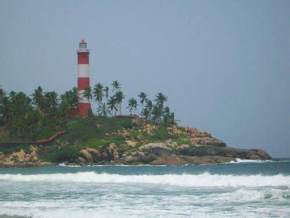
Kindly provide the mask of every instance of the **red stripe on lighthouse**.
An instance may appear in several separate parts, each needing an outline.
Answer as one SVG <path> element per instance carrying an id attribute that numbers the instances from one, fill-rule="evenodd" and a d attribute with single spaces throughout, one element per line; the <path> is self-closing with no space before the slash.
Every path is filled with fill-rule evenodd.
<path id="1" fill-rule="evenodd" d="M 90 81 L 89 78 L 78 78 L 78 90 L 86 90 L 89 86 Z"/>
<path id="2" fill-rule="evenodd" d="M 88 115 L 88 111 L 92 108 L 91 107 L 90 103 L 79 103 L 78 108 L 79 114 L 81 117 L 85 117 Z"/>
<path id="3" fill-rule="evenodd" d="M 78 55 L 78 64 L 89 64 L 89 53 L 87 52 L 79 52 Z"/>

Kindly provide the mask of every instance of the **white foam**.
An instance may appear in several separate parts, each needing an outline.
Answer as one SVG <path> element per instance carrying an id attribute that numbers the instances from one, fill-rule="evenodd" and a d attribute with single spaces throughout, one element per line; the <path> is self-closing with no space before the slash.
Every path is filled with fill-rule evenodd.
<path id="1" fill-rule="evenodd" d="M 235 160 L 228 162 L 231 163 L 261 163 L 270 162 L 274 162 L 271 160 L 254 160 L 244 159 L 236 158 Z"/>
<path id="2" fill-rule="evenodd" d="M 0 181 L 30 182 L 50 182 L 73 183 L 100 183 L 107 184 L 105 183 L 120 184 L 154 184 L 193 187 L 262 187 L 267 186 L 271 187 L 280 186 L 290 187 L 290 176 L 280 174 L 274 175 L 225 175 L 205 173 L 195 175 L 189 174 L 184 174 L 180 175 L 176 174 L 154 175 L 124 175 L 103 173 L 99 174 L 95 172 L 80 172 L 76 173 L 68 173 L 46 174 L 29 175 L 17 174 L 0 174 Z"/>
<path id="3" fill-rule="evenodd" d="M 63 167 L 70 167 L 74 168 L 77 167 L 81 167 L 81 165 L 71 164 L 60 163 L 59 165 L 58 163 L 58 166 Z"/>

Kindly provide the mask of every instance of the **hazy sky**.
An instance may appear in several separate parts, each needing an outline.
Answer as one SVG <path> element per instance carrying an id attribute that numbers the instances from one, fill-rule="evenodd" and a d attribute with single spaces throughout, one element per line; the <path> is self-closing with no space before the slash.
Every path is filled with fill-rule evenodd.
<path id="1" fill-rule="evenodd" d="M 182 124 L 188 126 L 197 127 L 210 132 L 230 145 L 247 148 L 264 148 L 276 157 L 290 156 L 290 0 L 205 0 L 195 1 L 179 0 L 99 1 L 60 1 L 0 0 L 0 85 L 7 90 L 20 90 L 29 93 L 40 84 L 46 89 L 62 92 L 76 85 L 76 50 L 79 40 L 83 37 L 87 40 L 90 51 L 91 77 L 93 83 L 100 82 L 108 84 L 113 80 L 120 80 L 128 97 L 135 96 L 141 91 L 145 91 L 153 98 L 155 93 L 161 91 L 169 97 L 169 104 Z"/>

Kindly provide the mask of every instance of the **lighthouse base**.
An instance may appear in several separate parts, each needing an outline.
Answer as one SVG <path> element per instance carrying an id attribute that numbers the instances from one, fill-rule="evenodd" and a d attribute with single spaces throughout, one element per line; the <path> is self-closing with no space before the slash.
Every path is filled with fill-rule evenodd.
<path id="1" fill-rule="evenodd" d="M 78 112 L 80 117 L 87 117 L 89 114 L 91 110 L 91 104 L 89 103 L 79 103 L 78 108 Z"/>

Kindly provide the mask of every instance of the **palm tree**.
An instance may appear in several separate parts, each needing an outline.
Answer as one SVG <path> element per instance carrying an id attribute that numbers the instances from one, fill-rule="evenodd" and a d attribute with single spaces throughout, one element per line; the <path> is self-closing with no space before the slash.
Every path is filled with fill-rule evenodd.
<path id="1" fill-rule="evenodd" d="M 32 95 L 33 104 L 40 110 L 42 111 L 43 110 L 45 105 L 44 104 L 44 95 L 43 90 L 41 86 L 38 86 L 38 88 L 34 90 L 34 93 Z"/>
<path id="2" fill-rule="evenodd" d="M 109 95 L 109 87 L 107 86 L 104 88 L 105 97 L 108 101 Z"/>
<path id="3" fill-rule="evenodd" d="M 117 104 L 116 100 L 114 96 L 111 96 L 108 101 L 107 104 L 109 109 L 111 113 L 112 114 L 116 115 L 117 109 L 118 111 Z"/>
<path id="4" fill-rule="evenodd" d="M 56 113 L 58 105 L 58 94 L 56 92 L 52 91 L 50 92 L 46 92 L 44 96 L 45 100 L 44 104 L 45 106 L 45 112 L 49 115 L 47 116 L 52 116 L 56 115 Z"/>
<path id="5" fill-rule="evenodd" d="M 98 109 L 98 113 L 102 116 L 107 117 L 108 113 L 108 111 L 106 103 L 102 103 L 101 107 Z"/>
<path id="6" fill-rule="evenodd" d="M 141 115 L 145 117 L 144 118 L 147 120 L 150 120 L 152 111 L 153 105 L 152 101 L 147 99 L 146 102 L 146 103 L 143 109 L 142 110 Z"/>
<path id="7" fill-rule="evenodd" d="M 140 103 L 143 105 L 147 98 L 147 97 L 146 93 L 142 92 L 137 96 L 140 98 Z"/>
<path id="8" fill-rule="evenodd" d="M 78 105 L 79 96 L 78 91 L 79 90 L 75 87 L 73 87 L 69 92 L 71 104 L 73 107 Z"/>
<path id="9" fill-rule="evenodd" d="M 5 96 L 5 92 L 4 89 L 0 88 L 0 99 L 1 99 Z"/>
<path id="10" fill-rule="evenodd" d="M 166 101 L 167 101 L 167 97 L 162 94 L 163 93 L 158 93 L 155 100 L 156 104 L 160 104 L 158 105 L 162 106 L 162 110 L 163 108 L 163 106 Z"/>
<path id="11" fill-rule="evenodd" d="M 97 83 L 94 88 L 94 93 L 95 99 L 97 103 L 98 106 L 97 107 L 98 114 L 99 112 L 101 107 L 104 94 L 103 85 L 101 83 Z"/>
<path id="12" fill-rule="evenodd" d="M 5 91 L 1 88 L 0 89 L 0 125 L 3 125 L 5 122 L 5 120 L 7 116 L 7 111 L 8 101 L 8 97 L 6 97 L 6 95 Z"/>
<path id="13" fill-rule="evenodd" d="M 135 98 L 131 98 L 131 100 L 130 98 L 128 102 L 128 106 L 130 113 L 130 115 L 132 115 L 136 112 L 137 106 L 138 104 L 136 99 Z"/>
<path id="14" fill-rule="evenodd" d="M 175 124 L 175 120 L 174 113 L 170 111 L 170 109 L 168 106 L 164 108 L 163 115 L 163 122 L 166 126 Z"/>
<path id="15" fill-rule="evenodd" d="M 122 104 L 123 100 L 125 97 L 122 91 L 117 91 L 115 95 L 114 96 L 114 97 L 116 101 L 116 103 L 118 107 L 119 113 L 122 114 L 121 110 L 122 108 Z"/>
<path id="16" fill-rule="evenodd" d="M 102 102 L 103 96 L 104 96 L 103 89 L 103 85 L 101 83 L 97 83 L 94 88 L 94 92 L 95 100 L 98 102 Z"/>
<path id="17" fill-rule="evenodd" d="M 89 100 L 93 99 L 92 98 L 92 90 L 90 86 L 86 89 L 85 89 L 84 93 L 84 97 L 88 99 Z"/>
<path id="18" fill-rule="evenodd" d="M 112 82 L 112 86 L 114 91 L 116 91 L 120 89 L 121 87 L 120 83 L 116 80 Z"/>
<path id="19" fill-rule="evenodd" d="M 152 121 L 158 124 L 160 124 L 162 115 L 162 108 L 160 104 L 155 104 L 152 109 Z"/>
<path id="20" fill-rule="evenodd" d="M 71 113 L 72 112 L 77 108 L 78 102 L 78 95 L 77 88 L 73 88 L 72 90 L 67 91 L 62 95 L 61 96 L 61 102 L 59 108 L 60 111 L 59 111 L 62 118 L 67 118 Z"/>

